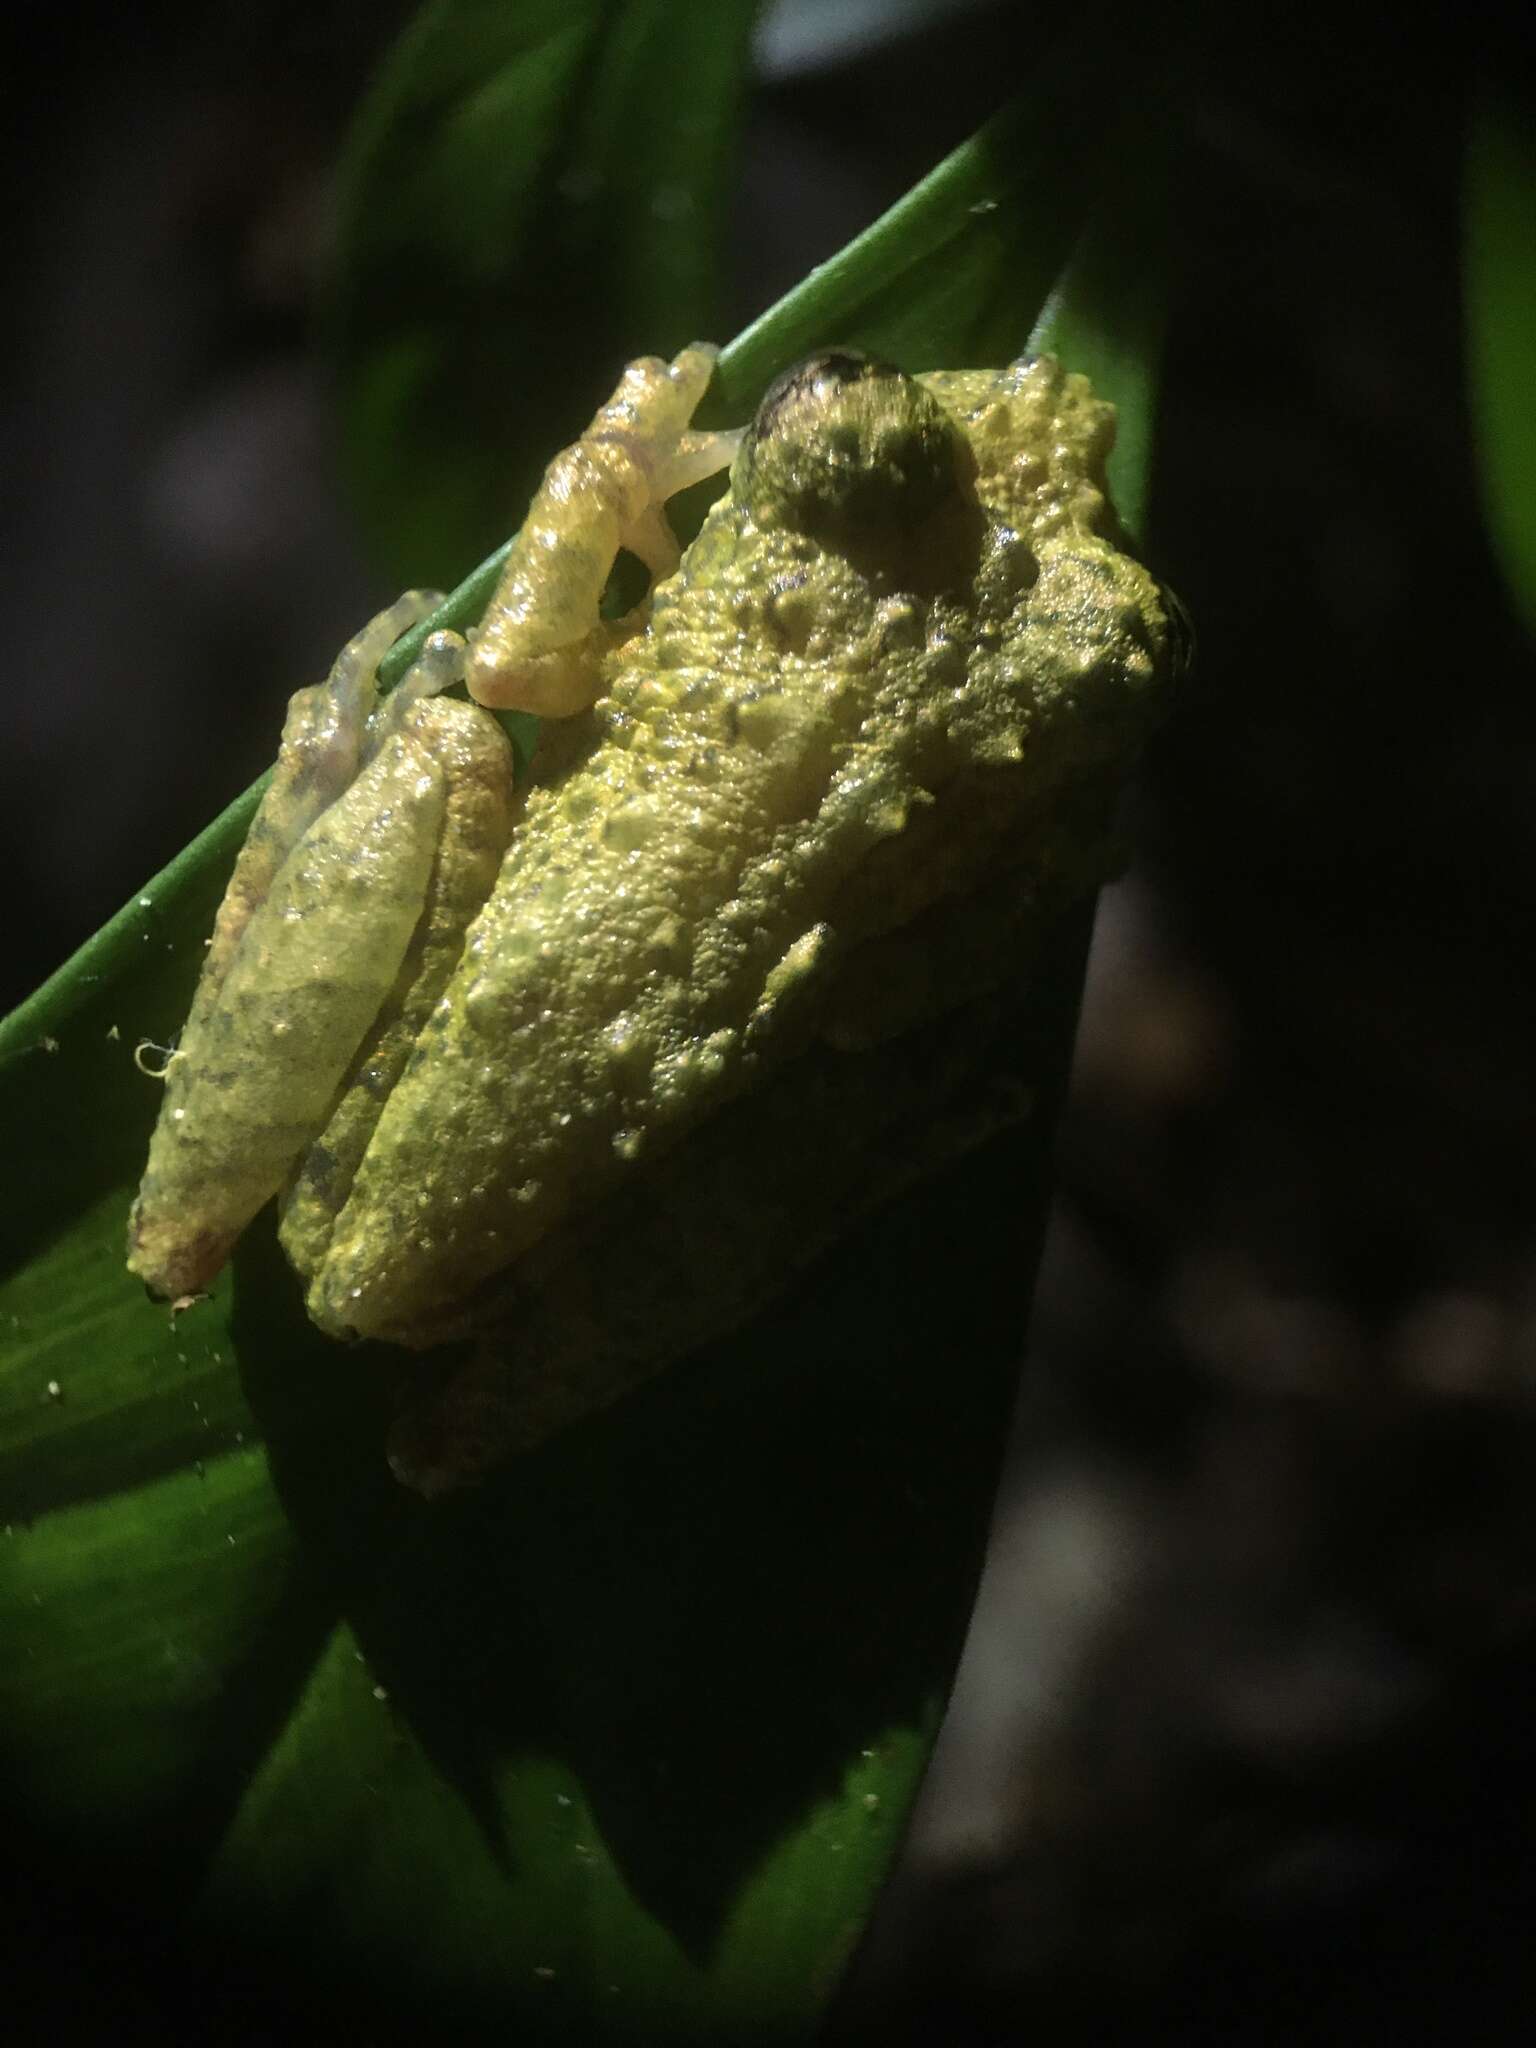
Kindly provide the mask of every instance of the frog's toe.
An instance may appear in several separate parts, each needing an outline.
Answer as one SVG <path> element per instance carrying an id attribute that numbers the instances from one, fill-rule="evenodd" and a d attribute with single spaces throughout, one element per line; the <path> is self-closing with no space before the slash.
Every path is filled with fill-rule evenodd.
<path id="1" fill-rule="evenodd" d="M 661 502 L 652 502 L 640 516 L 623 528 L 619 542 L 645 566 L 654 583 L 672 575 L 678 567 L 681 552 Z"/>
<path id="2" fill-rule="evenodd" d="M 167 1216 L 162 1205 L 139 1198 L 130 1216 L 127 1266 L 154 1300 L 169 1303 L 205 1294 L 229 1258 L 239 1234 L 237 1230 L 210 1227 L 188 1228 L 179 1213 Z"/>
<path id="3" fill-rule="evenodd" d="M 407 591 L 379 612 L 343 648 L 337 658 L 333 671 L 362 669 L 371 675 L 390 648 L 405 633 L 428 617 L 443 601 L 443 593 L 431 589 L 414 588 Z"/>
<path id="4" fill-rule="evenodd" d="M 354 731 L 359 729 L 373 702 L 378 667 L 391 647 L 404 634 L 427 617 L 443 602 L 442 593 L 425 589 L 410 589 L 373 617 L 340 651 L 332 666 L 323 695 L 346 716 Z"/>
<path id="5" fill-rule="evenodd" d="M 398 685 L 387 695 L 370 721 L 368 751 L 370 759 L 389 736 L 400 730 L 408 713 L 422 701 L 436 696 L 465 680 L 467 644 L 462 634 L 444 629 L 429 636 L 417 658 Z"/>
<path id="6" fill-rule="evenodd" d="M 684 432 L 659 475 L 658 496 L 665 499 L 729 467 L 745 435 L 745 428 L 714 431 L 690 430 Z"/>

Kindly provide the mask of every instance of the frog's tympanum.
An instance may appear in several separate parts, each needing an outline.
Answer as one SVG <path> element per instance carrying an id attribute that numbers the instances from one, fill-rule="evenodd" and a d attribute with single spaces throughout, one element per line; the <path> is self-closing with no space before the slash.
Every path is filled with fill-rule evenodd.
<path id="1" fill-rule="evenodd" d="M 434 601 L 411 593 L 345 648 L 327 682 L 294 697 L 275 774 L 230 883 L 167 1087 L 130 1230 L 130 1267 L 163 1297 L 204 1291 L 255 1211 L 278 1195 L 282 1238 L 321 1329 L 420 1349 L 472 1336 L 477 1348 L 396 1427 L 395 1468 L 422 1492 L 441 1492 L 595 1408 L 767 1298 L 858 1215 L 1009 1120 L 1029 1115 L 1028 1090 L 988 1077 L 986 1058 L 1049 924 L 1105 871 L 1114 797 L 1178 658 L 1172 603 L 1119 544 L 1103 481 L 1113 412 L 1050 359 L 915 377 L 850 353 L 817 356 L 774 384 L 744 436 L 692 431 L 713 351 L 635 363 L 583 438 L 550 466 L 485 618 L 468 640 L 438 632 L 388 697 L 375 686 L 380 656 Z M 665 499 L 730 460 L 730 485 L 679 562 Z M 621 547 L 652 570 L 650 598 L 614 622 L 598 606 Z M 546 714 L 527 788 L 485 704 Z"/>

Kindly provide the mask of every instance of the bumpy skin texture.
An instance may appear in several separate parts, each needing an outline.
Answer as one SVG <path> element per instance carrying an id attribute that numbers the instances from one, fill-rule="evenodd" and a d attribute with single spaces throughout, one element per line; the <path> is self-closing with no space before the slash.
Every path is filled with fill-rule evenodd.
<path id="1" fill-rule="evenodd" d="M 667 563 L 660 497 L 721 459 L 722 442 L 687 430 L 710 354 L 690 349 L 672 364 L 637 364 L 577 449 L 557 458 L 467 660 L 470 688 L 503 704 L 591 709 L 545 728 L 531 790 L 515 824 L 504 741 L 487 713 L 434 697 L 454 659 L 376 709 L 370 680 L 380 633 L 345 652 L 326 700 L 294 708 L 271 817 L 242 858 L 178 1059 L 134 1218 L 132 1265 L 164 1293 L 201 1287 L 255 1207 L 286 1181 L 283 1234 L 321 1328 L 422 1347 L 475 1333 L 479 1356 L 400 1425 L 393 1462 L 423 1492 L 442 1491 L 594 1407 L 763 1298 L 870 1203 L 1029 1108 L 1018 1085 L 994 1086 L 991 1053 L 1038 941 L 1109 864 L 1113 797 L 1177 662 L 1179 635 L 1155 580 L 1116 546 L 1102 478 L 1113 413 L 1049 360 L 914 378 L 850 355 L 815 358 L 772 388 L 734 458 L 731 483 L 676 572 L 618 629 L 592 619 L 594 593 L 617 544 Z"/>
<path id="2" fill-rule="evenodd" d="M 460 966 L 384 1110 L 308 1299 L 320 1325 L 424 1345 L 475 1328 L 485 1288 L 565 1216 L 587 1207 L 824 1031 L 865 1040 L 955 998 L 945 985 L 911 996 L 928 963 L 898 943 L 851 1006 L 843 969 L 948 898 L 966 898 L 1024 836 L 1047 859 L 1087 865 L 1070 827 L 1057 847 L 1040 823 L 1086 772 L 1124 756 L 1140 729 L 1165 650 L 1167 621 L 1155 582 L 1106 538 L 1102 467 L 1111 413 L 1050 362 L 919 382 L 844 359 L 790 378 L 767 398 L 719 503 L 674 578 L 657 592 L 649 630 L 613 658 L 581 753 L 531 796 L 494 892 L 468 935 Z"/>

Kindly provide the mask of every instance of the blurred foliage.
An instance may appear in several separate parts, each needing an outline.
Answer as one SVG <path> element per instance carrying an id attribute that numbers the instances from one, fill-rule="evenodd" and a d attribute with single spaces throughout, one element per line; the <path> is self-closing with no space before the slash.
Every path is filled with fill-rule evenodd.
<path id="1" fill-rule="evenodd" d="M 1489 532 L 1512 593 L 1532 634 L 1536 636 L 1536 140 L 1530 108 L 1501 88 L 1489 86 L 1476 102 L 1470 124 L 1465 185 L 1465 311 L 1470 401 Z"/>
<path id="2" fill-rule="evenodd" d="M 756 0 L 431 0 L 396 46 L 361 109 L 343 178 L 339 262 L 329 324 L 341 398 L 345 453 L 360 517 L 377 553 L 401 583 L 447 583 L 503 535 L 552 450 L 573 438 L 613 379 L 612 336 L 645 336 L 647 352 L 671 355 L 708 328 Z"/>

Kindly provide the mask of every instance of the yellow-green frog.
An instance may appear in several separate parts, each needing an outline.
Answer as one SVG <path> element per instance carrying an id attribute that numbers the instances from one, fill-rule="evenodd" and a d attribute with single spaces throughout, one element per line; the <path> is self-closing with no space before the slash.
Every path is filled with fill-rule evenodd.
<path id="1" fill-rule="evenodd" d="M 468 640 L 437 633 L 400 687 L 381 701 L 373 676 L 383 652 L 434 600 L 410 593 L 345 649 L 327 683 L 294 698 L 274 780 L 235 870 L 178 1052 L 130 1228 L 130 1267 L 162 1296 L 205 1290 L 250 1216 L 279 1194 L 282 1237 L 321 1329 L 420 1348 L 475 1335 L 478 1355 L 400 1425 L 393 1462 L 423 1492 L 443 1491 L 590 1410 L 773 1291 L 862 1208 L 1030 1105 L 978 1083 L 985 1047 L 1040 931 L 1107 866 L 1113 798 L 1181 655 L 1172 601 L 1118 543 L 1102 475 L 1114 414 L 1050 358 L 914 377 L 851 353 L 822 354 L 780 378 L 742 436 L 692 430 L 714 351 L 636 362 L 580 441 L 551 464 L 484 619 Z M 679 563 L 665 499 L 730 460 L 730 486 Z M 509 744 L 484 704 L 546 716 L 528 788 L 514 790 Z M 621 547 L 652 570 L 651 597 L 619 621 L 598 606 Z"/>

